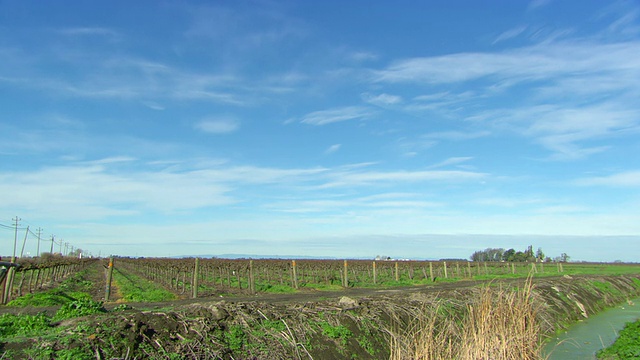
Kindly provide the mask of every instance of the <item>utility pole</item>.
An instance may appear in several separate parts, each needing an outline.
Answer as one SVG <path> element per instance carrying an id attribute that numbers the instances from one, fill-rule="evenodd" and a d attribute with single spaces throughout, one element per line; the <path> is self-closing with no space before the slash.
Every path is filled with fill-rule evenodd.
<path id="1" fill-rule="evenodd" d="M 13 281 L 15 273 L 15 267 L 9 267 L 5 280 L 5 286 L 2 299 L 5 305 L 10 299 L 11 295 L 11 291 L 13 287 Z M 17 236 L 19 221 L 21 220 L 17 215 L 14 220 L 15 222 L 15 231 L 14 240 L 13 255 L 10 262 L 14 263 L 16 260 L 16 256 Z"/>
<path id="2" fill-rule="evenodd" d="M 43 229 L 39 228 L 37 230 L 37 249 L 36 256 L 39 257 L 40 257 L 40 246 L 41 234 L 42 230 Z"/>
<path id="3" fill-rule="evenodd" d="M 11 262 L 15 262 L 16 253 L 17 241 L 18 228 L 19 222 L 21 219 L 17 216 L 13 219 L 15 222 L 15 233 L 14 238 L 13 255 L 11 261 Z"/>
<path id="4" fill-rule="evenodd" d="M 55 235 L 52 234 L 51 237 L 51 243 L 50 254 L 53 255 L 54 247 L 54 241 Z"/>
<path id="5" fill-rule="evenodd" d="M 60 241 L 60 252 L 62 255 L 62 251 L 63 239 L 58 240 Z"/>
<path id="6" fill-rule="evenodd" d="M 20 255 L 19 257 L 22 258 L 23 256 L 26 243 L 29 232 L 29 226 L 27 226 L 25 233 L 25 235 L 21 250 Z"/>

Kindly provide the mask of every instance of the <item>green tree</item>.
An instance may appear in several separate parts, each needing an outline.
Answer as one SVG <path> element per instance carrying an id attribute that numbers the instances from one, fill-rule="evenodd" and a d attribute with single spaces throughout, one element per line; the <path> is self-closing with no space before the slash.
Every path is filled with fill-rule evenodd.
<path id="1" fill-rule="evenodd" d="M 514 257 L 516 253 L 516 251 L 512 248 L 505 251 L 502 256 L 502 260 L 505 261 L 514 261 Z"/>
<path id="2" fill-rule="evenodd" d="M 502 256 L 505 250 L 501 248 L 488 248 L 484 250 L 477 251 L 472 254 L 470 258 L 472 261 L 483 262 L 493 262 L 502 260 Z"/>

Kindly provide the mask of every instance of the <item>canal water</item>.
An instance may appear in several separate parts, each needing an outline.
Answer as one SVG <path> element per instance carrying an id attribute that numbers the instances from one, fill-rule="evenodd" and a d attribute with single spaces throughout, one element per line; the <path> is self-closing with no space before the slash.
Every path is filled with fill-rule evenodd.
<path id="1" fill-rule="evenodd" d="M 548 356 L 547 360 L 573 360 L 596 359 L 595 355 L 597 351 L 612 344 L 618 336 L 618 332 L 623 328 L 626 323 L 640 319 L 640 298 L 631 300 L 631 304 L 625 303 L 616 307 L 603 311 L 588 318 L 570 327 L 567 331 L 552 339 L 545 346 L 543 352 L 543 356 Z"/>

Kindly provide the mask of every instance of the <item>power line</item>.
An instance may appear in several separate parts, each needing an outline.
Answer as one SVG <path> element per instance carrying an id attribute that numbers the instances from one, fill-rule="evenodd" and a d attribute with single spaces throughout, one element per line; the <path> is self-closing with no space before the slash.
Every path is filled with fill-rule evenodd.
<path id="1" fill-rule="evenodd" d="M 37 233 L 32 230 L 30 230 L 36 226 L 32 226 L 29 222 L 16 216 L 15 218 L 12 218 L 13 224 L 0 223 L 0 230 L 5 230 L 14 232 L 14 242 L 13 257 L 15 258 L 17 254 L 17 240 L 19 231 L 25 231 L 24 240 L 22 246 L 22 252 L 24 252 L 29 233 L 38 240 L 37 241 L 36 256 L 40 256 L 41 252 L 40 245 L 41 241 L 51 241 L 51 247 L 50 251 L 53 255 L 56 246 L 60 246 L 60 252 L 63 256 L 68 253 L 70 248 L 72 253 L 77 247 L 68 242 L 63 241 L 63 239 L 56 239 L 54 234 L 52 234 L 50 239 L 43 239 L 42 234 L 44 229 L 38 228 Z M 24 227 L 25 223 L 30 226 Z M 63 249 L 63 244 L 64 246 L 64 252 Z"/>

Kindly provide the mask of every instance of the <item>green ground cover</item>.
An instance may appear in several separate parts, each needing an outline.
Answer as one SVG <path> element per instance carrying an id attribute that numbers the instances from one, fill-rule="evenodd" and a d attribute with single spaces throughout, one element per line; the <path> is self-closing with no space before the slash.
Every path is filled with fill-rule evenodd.
<path id="1" fill-rule="evenodd" d="M 124 273 L 114 267 L 113 272 L 113 280 L 115 283 L 123 300 L 133 302 L 159 302 L 168 301 L 176 299 L 176 295 L 156 284 L 152 282 L 137 276 L 130 273 Z"/>
<path id="2" fill-rule="evenodd" d="M 608 348 L 600 350 L 597 355 L 598 359 L 608 360 L 627 359 L 640 359 L 640 320 L 635 321 L 627 324 L 624 329 L 620 331 L 618 339 Z"/>

